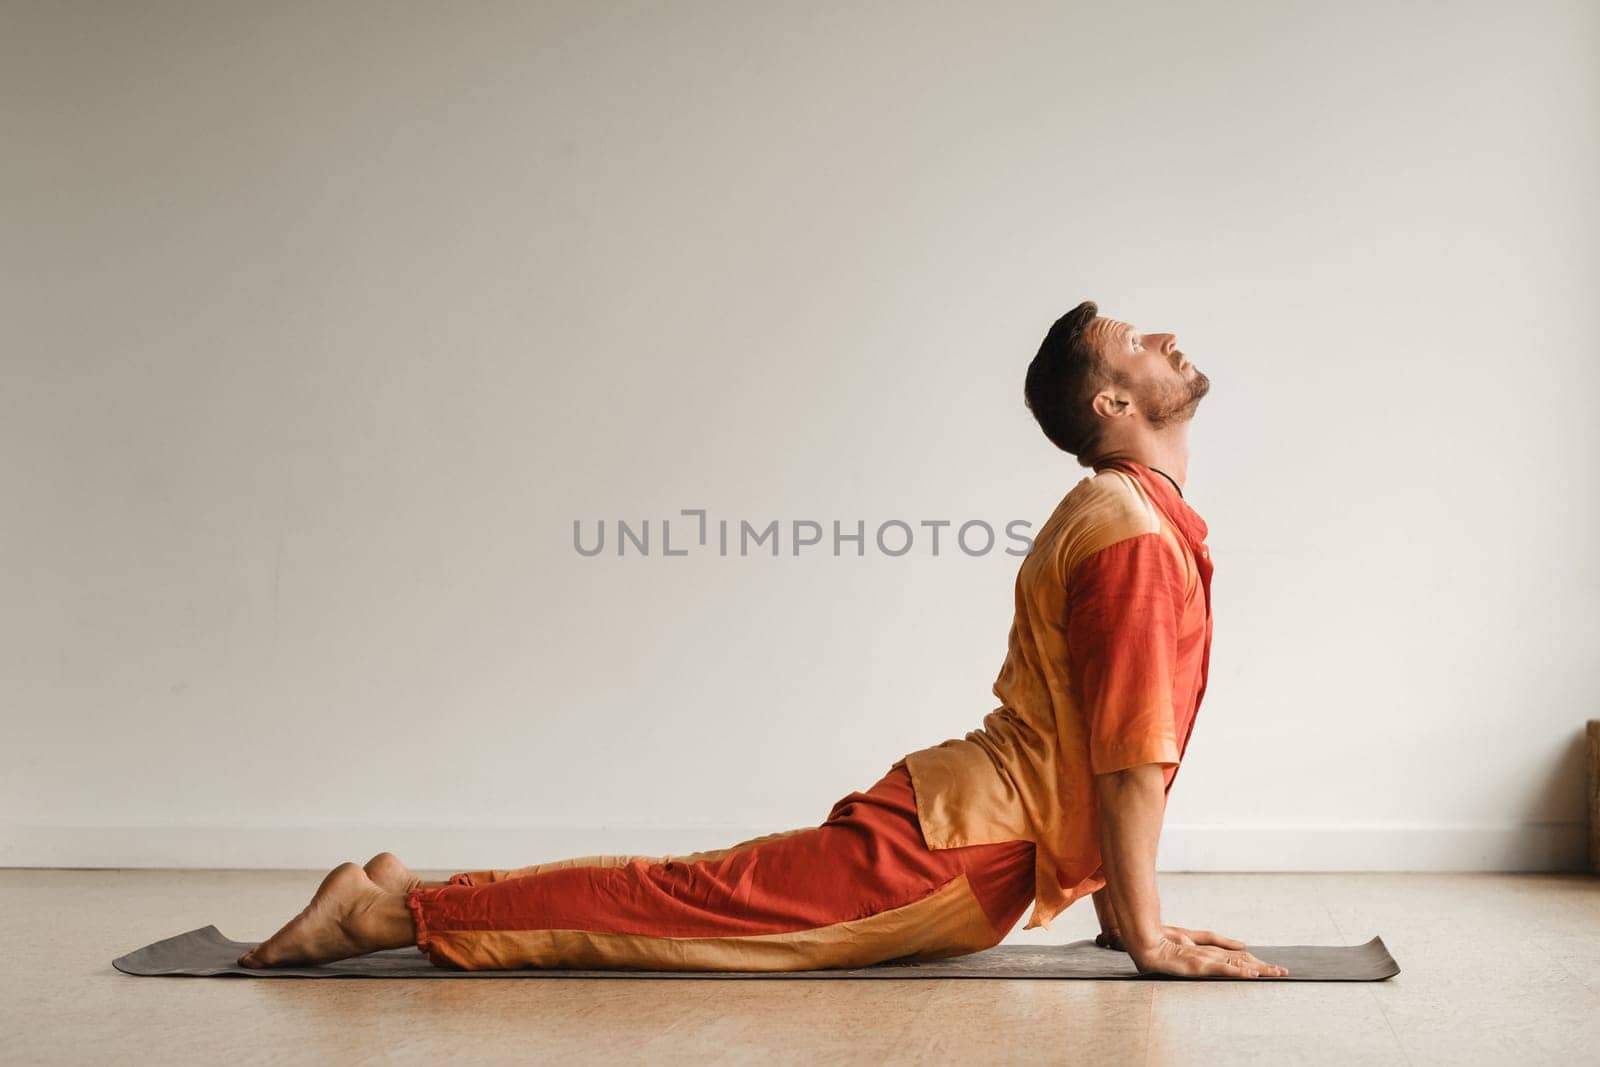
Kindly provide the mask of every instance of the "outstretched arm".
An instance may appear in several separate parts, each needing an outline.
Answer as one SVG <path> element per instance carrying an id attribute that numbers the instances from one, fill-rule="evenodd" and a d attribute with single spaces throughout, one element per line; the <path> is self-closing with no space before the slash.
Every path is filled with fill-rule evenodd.
<path id="1" fill-rule="evenodd" d="M 1177 658 L 1177 631 L 1183 603 L 1183 578 L 1171 551 L 1158 534 L 1146 534 L 1115 543 L 1083 560 L 1072 575 L 1067 626 L 1070 666 L 1086 728 L 1090 768 L 1095 777 L 1102 842 L 1108 835 L 1103 816 L 1108 807 L 1120 807 L 1115 788 L 1140 774 L 1156 777 L 1159 809 L 1164 807 L 1163 766 L 1179 762 L 1172 702 L 1172 671 Z M 1102 847 L 1102 870 L 1106 885 L 1093 896 L 1102 931 L 1096 942 L 1106 948 L 1125 950 L 1135 916 L 1124 906 L 1112 877 L 1112 863 Z"/>
<path id="2" fill-rule="evenodd" d="M 1109 946 L 1133 950 L 1154 945 L 1162 936 L 1161 912 L 1155 874 L 1156 855 L 1165 804 L 1164 778 L 1161 764 L 1145 763 L 1095 777 L 1102 864 L 1107 883 L 1103 892 L 1121 945 Z M 1096 907 L 1101 910 L 1100 894 L 1096 894 Z M 1105 913 L 1101 911 L 1102 929 L 1105 930 Z"/>

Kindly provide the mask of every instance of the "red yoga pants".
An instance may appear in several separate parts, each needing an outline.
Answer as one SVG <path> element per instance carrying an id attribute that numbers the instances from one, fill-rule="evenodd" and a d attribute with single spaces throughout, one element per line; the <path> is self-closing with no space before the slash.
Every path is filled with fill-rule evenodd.
<path id="1" fill-rule="evenodd" d="M 417 944 L 436 965 L 465 969 L 563 968 L 728 971 L 781 971 L 865 966 L 891 959 L 932 960 L 994 947 L 1013 927 L 1034 896 L 1034 845 L 1026 840 L 934 850 L 927 848 L 918 821 L 910 777 L 902 759 L 865 793 L 854 791 L 837 802 L 822 825 L 763 836 L 723 849 L 676 857 L 592 856 L 517 869 L 458 873 L 445 886 L 413 889 L 405 897 L 416 923 Z"/>

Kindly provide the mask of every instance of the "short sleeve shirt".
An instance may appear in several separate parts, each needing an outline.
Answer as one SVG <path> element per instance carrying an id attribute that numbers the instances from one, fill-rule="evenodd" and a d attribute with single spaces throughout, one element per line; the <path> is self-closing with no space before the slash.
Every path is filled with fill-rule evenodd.
<path id="1" fill-rule="evenodd" d="M 1163 765 L 1165 789 L 1170 792 L 1206 686 L 1211 638 L 1210 580 L 1212 572 L 1206 524 L 1163 475 L 1140 463 L 1121 459 L 1104 462 L 1070 491 L 1047 519 L 1019 568 L 1007 655 L 992 691 L 1001 702 L 978 730 L 906 756 L 925 841 L 933 849 L 1021 840 L 1035 842 L 1035 909 L 1025 928 L 1044 927 L 1072 902 L 1103 887 L 1094 776 L 1150 762 Z"/>

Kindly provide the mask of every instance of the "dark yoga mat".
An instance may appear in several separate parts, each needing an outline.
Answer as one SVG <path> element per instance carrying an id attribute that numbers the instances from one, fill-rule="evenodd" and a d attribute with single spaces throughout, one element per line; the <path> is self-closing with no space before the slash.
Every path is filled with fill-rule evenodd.
<path id="1" fill-rule="evenodd" d="M 254 944 L 230 941 L 211 925 L 142 947 L 113 961 L 113 967 L 127 974 L 145 976 L 221 976 L 327 978 L 670 978 L 863 979 L 978 978 L 1220 980 L 1179 978 L 1164 975 L 1140 976 L 1128 954 L 1100 948 L 1090 939 L 1063 945 L 1004 945 L 969 955 L 931 962 L 887 962 L 864 968 L 774 972 L 519 969 L 472 971 L 436 967 L 417 948 L 391 949 L 323 965 L 258 969 L 239 967 L 235 959 Z M 1248 946 L 1260 958 L 1289 968 L 1290 976 L 1279 979 L 1220 979 L 1246 981 L 1375 981 L 1390 978 L 1401 971 L 1379 936 L 1360 946 Z"/>

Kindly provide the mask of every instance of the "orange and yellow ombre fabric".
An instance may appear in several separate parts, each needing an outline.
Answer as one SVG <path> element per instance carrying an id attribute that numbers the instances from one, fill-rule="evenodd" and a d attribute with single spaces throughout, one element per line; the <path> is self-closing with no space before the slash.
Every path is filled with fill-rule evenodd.
<path id="1" fill-rule="evenodd" d="M 727 848 L 676 857 L 592 856 L 518 869 L 456 873 L 448 886 L 414 889 L 405 897 L 417 927 L 417 944 L 438 965 L 466 969 L 563 968 L 732 971 L 781 971 L 862 966 L 897 958 L 936 959 L 992 948 L 1012 929 L 1033 896 L 1033 844 L 1020 841 L 935 851 L 926 846 L 918 822 L 910 778 L 901 760 L 871 790 L 846 795 L 819 826 L 771 834 Z"/>
<path id="2" fill-rule="evenodd" d="M 1144 763 L 1162 763 L 1169 792 L 1206 687 L 1212 629 L 1210 602 L 1211 564 L 1206 524 L 1164 476 L 1139 462 L 1117 460 L 1101 464 L 1069 492 L 1049 517 L 1019 569 L 1007 656 L 993 689 L 1001 704 L 966 736 L 906 755 L 925 839 L 935 850 L 1020 839 L 1037 844 L 1036 906 L 1026 928 L 1043 927 L 1076 900 L 1103 887 L 1094 776 Z"/>

